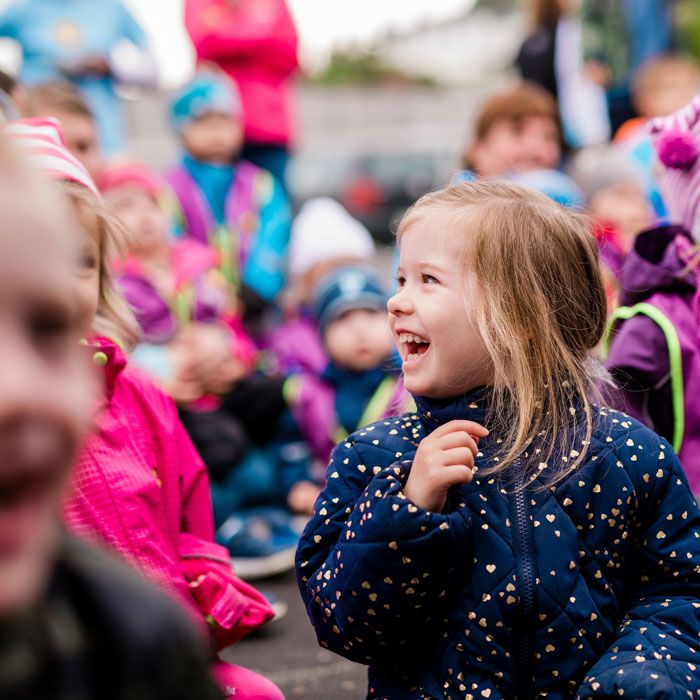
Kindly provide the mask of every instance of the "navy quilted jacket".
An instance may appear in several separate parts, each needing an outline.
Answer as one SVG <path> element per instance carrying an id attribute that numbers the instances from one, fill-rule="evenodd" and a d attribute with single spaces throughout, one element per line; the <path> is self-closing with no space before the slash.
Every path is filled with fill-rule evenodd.
<path id="1" fill-rule="evenodd" d="M 515 490 L 492 478 L 475 477 L 469 485 L 452 488 L 444 513 L 425 512 L 403 496 L 402 489 L 419 441 L 439 425 L 458 417 L 485 423 L 484 392 L 477 392 L 461 401 L 441 406 L 418 400 L 418 413 L 376 423 L 354 434 L 333 453 L 326 486 L 300 544 L 296 560 L 300 588 L 321 645 L 358 662 L 369 664 L 369 698 L 440 698 L 525 700 L 531 698 L 634 698 L 660 700 L 700 697 L 700 513 L 678 461 L 667 442 L 636 421 L 610 409 L 596 409 L 597 428 L 584 464 L 555 487 L 545 490 Z M 495 435 L 481 441 L 477 467 L 493 460 Z"/>

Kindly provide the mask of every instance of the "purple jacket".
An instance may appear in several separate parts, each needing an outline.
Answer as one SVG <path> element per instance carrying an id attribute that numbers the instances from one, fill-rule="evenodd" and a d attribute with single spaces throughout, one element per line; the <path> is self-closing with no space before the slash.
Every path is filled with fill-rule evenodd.
<path id="1" fill-rule="evenodd" d="M 171 250 L 172 264 L 175 286 L 173 298 L 165 298 L 151 282 L 136 260 L 128 260 L 118 278 L 119 285 L 127 301 L 134 311 L 140 328 L 143 342 L 157 344 L 166 343 L 173 339 L 179 327 L 184 323 L 192 321 L 207 323 L 225 317 L 229 299 L 225 281 L 217 270 L 214 251 L 199 243 L 186 238 L 175 242 Z"/>
<path id="2" fill-rule="evenodd" d="M 682 253 L 692 244 L 684 229 L 674 226 L 665 226 L 642 232 L 637 238 L 623 269 L 621 285 L 621 307 L 613 317 L 612 337 L 606 363 L 618 386 L 608 397 L 611 404 L 644 422 L 676 445 L 694 491 L 700 492 L 700 403 L 700 360 L 696 295 L 698 291 L 696 274 L 692 271 L 684 274 L 687 264 Z M 679 421 L 674 418 L 673 402 L 674 394 L 671 376 L 671 346 L 675 337 L 679 345 L 680 365 L 674 373 L 681 381 L 683 404 L 680 408 L 685 425 L 681 442 L 678 438 Z M 664 331 L 663 316 L 672 322 Z M 676 390 L 677 402 L 681 395 Z"/>

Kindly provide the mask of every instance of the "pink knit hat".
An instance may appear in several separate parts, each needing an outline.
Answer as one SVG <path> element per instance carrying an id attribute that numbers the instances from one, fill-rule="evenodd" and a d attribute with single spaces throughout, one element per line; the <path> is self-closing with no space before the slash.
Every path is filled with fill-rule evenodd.
<path id="1" fill-rule="evenodd" d="M 154 171 L 144 164 L 136 162 L 131 162 L 110 166 L 104 169 L 99 178 L 100 190 L 104 193 L 117 188 L 129 186 L 135 187 L 143 191 L 153 199 L 157 199 L 159 195 L 166 187 L 165 183 L 161 181 Z"/>
<path id="2" fill-rule="evenodd" d="M 683 225 L 691 234 L 696 241 L 700 241 L 700 93 L 687 106 L 670 116 L 655 119 L 651 122 L 650 131 L 658 158 L 662 166 L 659 177 L 662 194 L 669 213 L 671 223 Z"/>
<path id="3" fill-rule="evenodd" d="M 99 196 L 99 191 L 94 181 L 80 161 L 69 151 L 59 122 L 52 118 L 42 118 L 13 121 L 2 127 L 2 133 L 11 140 L 23 151 L 28 155 L 30 163 L 40 171 L 52 178 L 78 183 Z"/>

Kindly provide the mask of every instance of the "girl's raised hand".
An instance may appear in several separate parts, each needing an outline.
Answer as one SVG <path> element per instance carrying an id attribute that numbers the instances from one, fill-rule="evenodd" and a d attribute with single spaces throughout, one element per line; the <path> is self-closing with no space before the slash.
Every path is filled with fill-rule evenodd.
<path id="1" fill-rule="evenodd" d="M 474 460 L 478 450 L 478 439 L 488 436 L 488 430 L 474 421 L 455 420 L 441 426 L 420 442 L 403 492 L 414 504 L 428 511 L 439 512 L 444 508 L 449 488 L 457 484 L 470 482 L 473 475 Z"/>

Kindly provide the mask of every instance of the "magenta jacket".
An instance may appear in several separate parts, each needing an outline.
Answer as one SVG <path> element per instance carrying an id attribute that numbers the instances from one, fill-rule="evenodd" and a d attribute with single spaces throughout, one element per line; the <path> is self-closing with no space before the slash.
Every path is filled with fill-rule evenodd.
<path id="1" fill-rule="evenodd" d="M 214 543 L 213 520 L 208 476 L 204 466 L 181 425 L 174 403 L 146 377 L 126 367 L 124 355 L 116 345 L 104 339 L 96 339 L 93 348 L 95 362 L 103 367 L 105 386 L 104 401 L 95 419 L 95 429 L 84 445 L 76 462 L 70 491 L 64 506 L 64 519 L 70 531 L 116 552 L 185 605 L 202 626 L 206 619 L 217 649 L 226 647 L 271 618 L 273 613 L 263 596 L 232 573 L 228 550 Z"/>
<path id="2" fill-rule="evenodd" d="M 245 138 L 248 143 L 259 144 L 288 145 L 293 131 L 292 118 L 292 77 L 298 66 L 297 49 L 298 38 L 292 18 L 284 0 L 239 0 L 233 4 L 228 0 L 185 0 L 185 24 L 196 51 L 198 61 L 218 64 L 237 84 L 241 94 L 245 119 Z"/>

